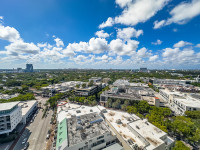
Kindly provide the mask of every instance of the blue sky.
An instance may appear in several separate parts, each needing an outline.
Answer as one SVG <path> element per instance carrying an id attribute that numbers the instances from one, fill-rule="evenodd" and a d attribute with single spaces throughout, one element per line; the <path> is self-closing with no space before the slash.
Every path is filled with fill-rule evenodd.
<path id="1" fill-rule="evenodd" d="M 151 69 L 200 69 L 200 0 L 187 0 L 183 1 L 177 0 L 28 0 L 7 0 L 0 2 L 0 68 L 15 68 L 20 67 L 24 68 L 26 63 L 33 63 L 34 67 L 42 69 L 49 68 L 94 68 L 107 69 L 111 68 L 126 69 L 137 69 L 141 67 L 147 67 Z"/>

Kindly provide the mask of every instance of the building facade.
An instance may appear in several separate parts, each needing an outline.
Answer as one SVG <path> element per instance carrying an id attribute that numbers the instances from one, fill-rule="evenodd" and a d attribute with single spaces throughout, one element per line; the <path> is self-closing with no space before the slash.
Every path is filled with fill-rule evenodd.
<path id="1" fill-rule="evenodd" d="M 21 107 L 18 106 L 18 103 L 20 102 L 13 102 L 9 103 L 6 103 L 0 104 L 0 134 L 8 134 L 13 131 L 20 122 L 21 122 L 22 118 L 22 114 Z"/>

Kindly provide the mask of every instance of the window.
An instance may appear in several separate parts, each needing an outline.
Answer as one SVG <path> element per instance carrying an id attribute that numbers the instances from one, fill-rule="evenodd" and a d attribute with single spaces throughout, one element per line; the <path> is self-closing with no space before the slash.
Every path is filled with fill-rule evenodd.
<path id="1" fill-rule="evenodd" d="M 6 116 L 6 121 L 10 121 L 10 116 Z"/>
<path id="2" fill-rule="evenodd" d="M 98 137 L 97 140 L 98 140 L 105 137 L 103 136 L 105 135 Z"/>

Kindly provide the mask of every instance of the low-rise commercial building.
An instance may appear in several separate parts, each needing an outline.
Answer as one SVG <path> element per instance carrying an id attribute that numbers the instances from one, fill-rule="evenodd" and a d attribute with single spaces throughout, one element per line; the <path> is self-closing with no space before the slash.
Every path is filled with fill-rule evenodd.
<path id="1" fill-rule="evenodd" d="M 63 104 L 65 105 L 61 105 L 57 112 L 58 118 L 57 116 L 58 127 L 57 138 L 56 149 L 59 150 L 99 150 L 107 147 L 116 141 L 116 136 L 112 134 L 101 115 L 100 116 L 100 111 L 97 107 L 93 107 L 83 106 L 72 104 L 73 105 L 67 104 Z M 117 149 L 115 150 L 119 150 L 121 149 Z"/>
<path id="2" fill-rule="evenodd" d="M 121 111 L 108 110 L 103 112 L 103 115 L 110 128 L 114 131 L 119 141 L 120 141 L 123 146 L 125 150 L 133 150 L 137 149 L 152 150 L 162 150 L 167 149 L 165 150 L 171 149 L 171 148 L 174 144 L 174 140 L 168 136 L 167 137 L 167 133 L 164 132 L 150 123 L 145 119 L 141 120 L 140 118 L 133 114 L 132 115 Z"/>
<path id="3" fill-rule="evenodd" d="M 174 111 L 176 115 L 184 115 L 185 111 L 198 111 L 196 110 L 200 111 L 200 101 L 194 98 L 193 98 L 189 95 L 188 95 L 184 97 L 175 97 L 173 98 L 173 102 L 169 105 L 172 111 Z"/>
<path id="4" fill-rule="evenodd" d="M 25 124 L 31 119 L 31 115 L 37 110 L 37 104 L 38 104 L 36 100 L 32 100 L 30 101 L 20 102 L 19 105 L 21 107 L 22 113 L 22 123 Z"/>
<path id="5" fill-rule="evenodd" d="M 172 111 L 177 115 L 184 115 L 185 111 L 191 111 L 200 110 L 200 101 L 199 97 L 200 97 L 198 94 L 182 93 L 177 91 L 171 91 L 168 89 L 164 89 L 159 91 L 160 96 L 165 100 Z"/>
<path id="6" fill-rule="evenodd" d="M 192 80 L 182 80 L 168 79 L 150 79 L 149 82 L 153 84 L 166 84 L 181 85 L 189 84 L 194 81 Z"/>
<path id="7" fill-rule="evenodd" d="M 87 84 L 85 88 L 81 87 L 79 88 L 75 88 L 75 95 L 80 96 L 90 96 L 95 94 L 99 92 L 103 88 L 102 83 L 95 83 L 94 85 L 90 87 L 89 87 Z"/>
<path id="8" fill-rule="evenodd" d="M 93 81 L 94 83 L 101 82 L 102 78 L 100 77 L 93 77 L 89 79 L 89 82 Z"/>
<path id="9" fill-rule="evenodd" d="M 139 101 L 143 100 L 147 101 L 150 105 L 154 105 L 158 107 L 160 106 L 160 99 L 155 96 L 154 93 L 155 93 L 152 89 L 148 87 L 148 85 L 140 83 L 130 83 L 126 80 L 118 80 L 113 83 L 113 87 L 110 90 L 102 92 L 102 93 L 100 96 L 100 102 L 104 107 L 108 100 L 109 99 L 115 100 L 120 99 L 134 101 Z"/>
<path id="10" fill-rule="evenodd" d="M 17 93 L 15 94 L 10 95 L 6 94 L 0 94 L 0 99 L 6 99 L 7 100 L 18 96 L 20 94 Z"/>
<path id="11" fill-rule="evenodd" d="M 19 102 L 12 102 L 8 103 L 4 103 L 0 104 L 0 134 L 8 134 L 13 131 L 16 127 L 21 121 L 22 119 L 22 115 L 21 108 L 22 107 L 18 106 Z"/>
<path id="12" fill-rule="evenodd" d="M 83 106 L 75 104 L 61 102 L 57 110 L 57 121 L 58 125 L 57 140 L 56 149 L 59 150 L 98 150 L 102 149 L 109 150 L 113 149 L 116 150 L 134 150 L 138 149 L 151 150 L 162 150 L 164 149 L 169 150 L 174 144 L 174 140 L 167 135 L 167 134 L 150 123 L 145 119 L 141 119 L 137 116 L 133 114 L 129 114 L 125 112 L 105 109 L 105 107 L 99 106 L 91 107 L 87 106 Z M 116 142 L 116 138 L 119 140 L 120 144 L 113 144 Z"/>

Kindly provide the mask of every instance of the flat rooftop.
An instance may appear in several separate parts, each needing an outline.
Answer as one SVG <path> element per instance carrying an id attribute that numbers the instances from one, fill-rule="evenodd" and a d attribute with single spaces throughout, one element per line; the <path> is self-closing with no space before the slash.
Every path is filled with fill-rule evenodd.
<path id="1" fill-rule="evenodd" d="M 194 100 L 196 99 L 184 98 L 176 98 L 174 99 L 181 103 L 185 105 L 186 106 L 196 108 L 200 108 L 200 101 L 198 99 Z"/>
<path id="2" fill-rule="evenodd" d="M 64 119 L 66 118 L 69 110 L 74 109 L 81 107 L 81 105 L 70 103 L 63 102 L 59 102 L 57 109 L 57 120 L 59 123 Z"/>
<path id="3" fill-rule="evenodd" d="M 197 99 L 200 100 L 200 94 L 195 94 L 197 93 L 193 94 L 189 94 L 192 95 L 190 96 Z"/>
<path id="4" fill-rule="evenodd" d="M 97 106 L 93 107 L 81 105 L 72 103 L 61 102 L 57 105 L 61 105 L 57 107 L 57 121 L 60 122 L 65 118 L 70 118 L 74 115 L 79 116 L 89 114 L 95 112 L 100 112 L 100 110 Z"/>
<path id="5" fill-rule="evenodd" d="M 133 114 L 129 114 L 125 112 L 109 110 L 107 110 L 107 113 L 104 113 L 105 118 L 120 135 L 127 144 L 131 147 L 135 144 L 136 144 L 141 148 L 146 148 L 147 150 L 151 150 L 164 143 L 160 138 L 166 136 L 167 136 L 167 134 L 150 123 L 146 120 L 147 119 L 142 120 L 137 116 Z"/>
<path id="6" fill-rule="evenodd" d="M 19 101 L 15 102 L 1 103 L 0 106 L 0 111 L 9 110 L 13 108 L 14 106 L 18 105 Z"/>
<path id="7" fill-rule="evenodd" d="M 67 119 L 68 133 L 68 138 L 69 146 L 75 145 L 82 142 L 86 140 L 88 141 L 88 140 L 93 138 L 104 134 L 111 131 L 107 128 L 103 119 L 99 114 L 95 113 L 91 113 L 89 114 L 78 116 L 72 116 L 71 118 Z"/>
<path id="8" fill-rule="evenodd" d="M 20 102 L 19 105 L 20 107 L 21 105 L 22 115 L 23 116 L 27 114 L 27 112 L 38 102 L 36 100 L 31 100 L 29 101 Z"/>
<path id="9" fill-rule="evenodd" d="M 167 136 L 167 134 L 147 121 L 146 119 L 142 120 L 138 120 L 131 123 L 129 123 L 129 126 L 142 136 L 149 144 L 150 142 L 150 145 L 146 147 L 147 150 L 151 150 L 154 149 L 160 145 L 164 143 L 164 141 L 159 138 L 161 138 L 165 136 Z"/>
<path id="10" fill-rule="evenodd" d="M 106 119 L 112 126 L 120 135 L 126 143 L 130 143 L 127 141 L 131 141 L 139 146 L 139 147 L 143 148 L 147 145 L 144 143 L 143 143 L 137 135 L 133 134 L 133 131 L 132 133 L 130 129 L 129 131 L 128 125 L 129 123 L 137 120 L 140 119 L 140 118 L 135 115 L 131 115 L 125 112 L 117 111 L 107 110 L 107 113 L 104 113 L 104 115 Z M 130 146 L 132 145 L 130 144 L 129 144 Z"/>

